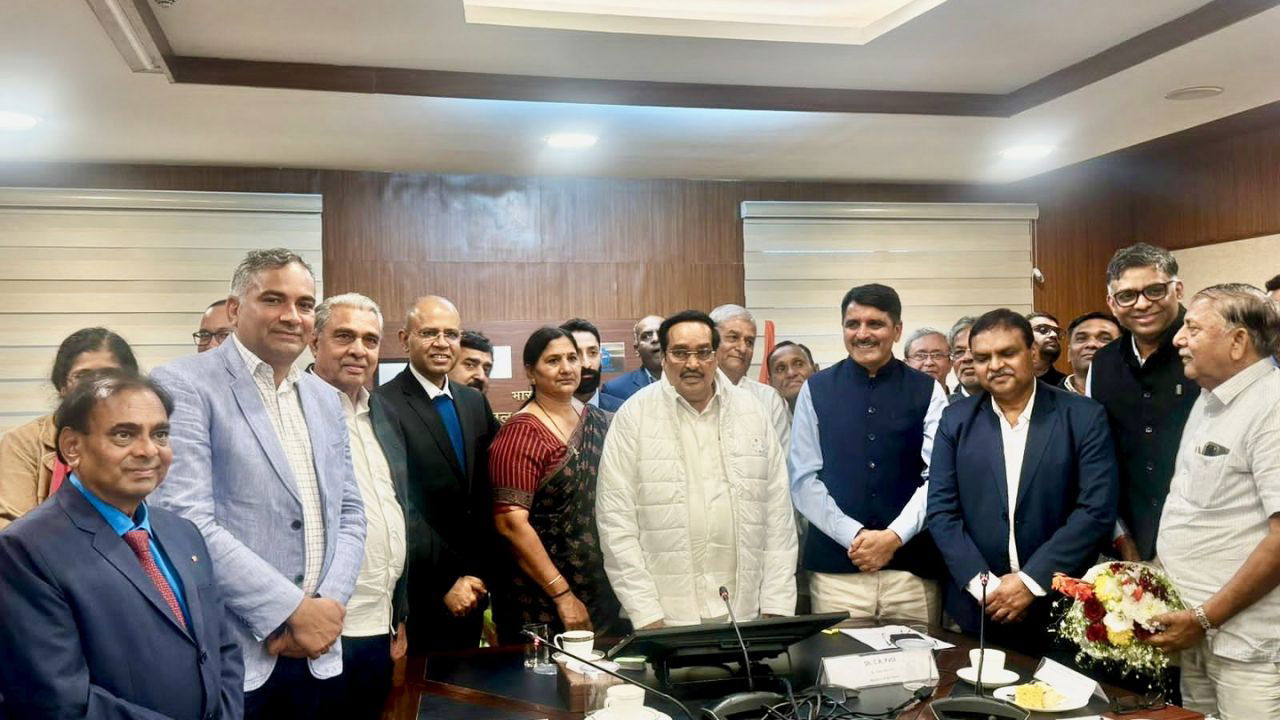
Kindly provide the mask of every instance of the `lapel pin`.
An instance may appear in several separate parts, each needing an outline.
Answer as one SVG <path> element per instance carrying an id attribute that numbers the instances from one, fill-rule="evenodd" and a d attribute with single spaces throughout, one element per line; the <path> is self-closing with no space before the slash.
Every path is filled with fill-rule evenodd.
<path id="1" fill-rule="evenodd" d="M 196 555 L 192 555 L 191 557 L 191 561 L 194 563 L 198 562 L 198 558 Z"/>

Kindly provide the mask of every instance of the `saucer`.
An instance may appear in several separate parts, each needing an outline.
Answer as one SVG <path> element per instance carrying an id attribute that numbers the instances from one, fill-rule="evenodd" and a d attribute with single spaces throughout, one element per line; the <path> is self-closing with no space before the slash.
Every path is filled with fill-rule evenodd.
<path id="1" fill-rule="evenodd" d="M 638 720 L 672 720 L 670 715 L 646 706 L 642 708 L 603 708 L 587 715 L 585 720 L 616 720 L 621 717 L 634 717 Z M 638 712 L 633 715 L 628 712 L 624 715 L 623 711 L 636 711 L 642 711 L 644 715 Z"/>
<path id="2" fill-rule="evenodd" d="M 553 653 L 552 659 L 556 662 L 560 663 L 579 662 L 574 659 L 560 652 Z M 597 650 L 592 650 L 590 655 L 586 657 L 594 662 L 597 662 L 604 659 L 605 655 L 603 651 Z"/>
<path id="3" fill-rule="evenodd" d="M 1015 672 L 1006 668 L 997 669 L 984 668 L 983 684 L 987 686 L 1003 686 L 1019 682 L 1020 676 Z M 977 675 L 977 669 L 971 666 L 956 670 L 956 676 L 968 683 L 976 685 Z"/>

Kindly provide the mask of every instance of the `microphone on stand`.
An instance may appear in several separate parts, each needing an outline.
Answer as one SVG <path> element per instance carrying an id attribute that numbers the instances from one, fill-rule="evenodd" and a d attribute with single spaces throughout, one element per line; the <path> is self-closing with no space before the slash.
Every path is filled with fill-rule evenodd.
<path id="1" fill-rule="evenodd" d="M 934 701 L 930 706 L 935 720 L 960 720 L 968 718 L 984 718 L 988 720 L 1028 720 L 1030 712 L 1011 703 L 993 698 L 985 697 L 982 673 L 985 659 L 985 642 L 986 592 L 989 578 L 989 574 L 985 571 L 978 577 L 982 590 L 982 600 L 980 610 L 979 645 L 979 658 L 975 683 L 976 697 L 950 697 Z"/>
<path id="2" fill-rule="evenodd" d="M 755 691 L 747 646 L 744 641 L 731 604 L 728 589 L 722 585 L 719 589 L 720 596 L 728 611 L 730 622 L 734 630 L 743 655 L 744 667 L 748 679 L 749 691 L 731 694 L 709 707 L 703 709 L 704 714 L 716 719 L 723 718 L 745 712 L 762 710 L 784 702 L 788 699 L 784 696 L 774 692 Z"/>
<path id="3" fill-rule="evenodd" d="M 522 630 L 522 634 L 538 643 L 554 647 L 559 652 L 570 658 L 627 683 L 641 688 L 667 700 L 677 706 L 689 720 L 699 720 L 683 703 L 672 696 L 657 689 L 602 666 L 590 659 L 584 658 L 570 652 L 564 648 L 554 645 L 540 635 L 529 630 Z"/>

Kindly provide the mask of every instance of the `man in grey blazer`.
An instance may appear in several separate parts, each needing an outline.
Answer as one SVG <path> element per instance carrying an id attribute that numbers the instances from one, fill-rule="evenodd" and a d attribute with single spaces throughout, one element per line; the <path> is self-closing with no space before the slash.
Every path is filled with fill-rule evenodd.
<path id="1" fill-rule="evenodd" d="M 236 618 L 235 631 L 244 656 L 245 718 L 315 717 L 328 704 L 337 683 L 323 682 L 342 673 L 341 629 L 363 555 L 365 519 L 350 454 L 346 424 L 340 402 L 331 387 L 312 375 L 299 373 L 294 364 L 313 334 L 315 299 L 315 279 L 304 259 L 286 249 L 251 251 L 235 271 L 227 306 L 235 333 L 215 350 L 179 359 L 154 371 L 152 377 L 174 397 L 175 408 L 170 421 L 174 461 L 165 483 L 152 495 L 153 502 L 191 519 L 204 535 L 226 603 Z"/>

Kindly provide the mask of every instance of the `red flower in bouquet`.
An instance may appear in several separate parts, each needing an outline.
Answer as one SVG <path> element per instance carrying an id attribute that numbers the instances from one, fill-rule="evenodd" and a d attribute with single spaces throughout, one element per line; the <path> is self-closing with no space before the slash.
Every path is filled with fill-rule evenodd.
<path id="1" fill-rule="evenodd" d="M 1087 626 L 1086 633 L 1086 637 L 1089 642 L 1098 643 L 1103 643 L 1107 641 L 1107 631 L 1105 625 L 1101 622 L 1094 622 Z"/>
<path id="2" fill-rule="evenodd" d="M 1095 597 L 1089 597 L 1083 604 L 1083 611 L 1086 618 L 1092 623 L 1100 624 L 1106 614 L 1106 609 L 1102 603 Z"/>

